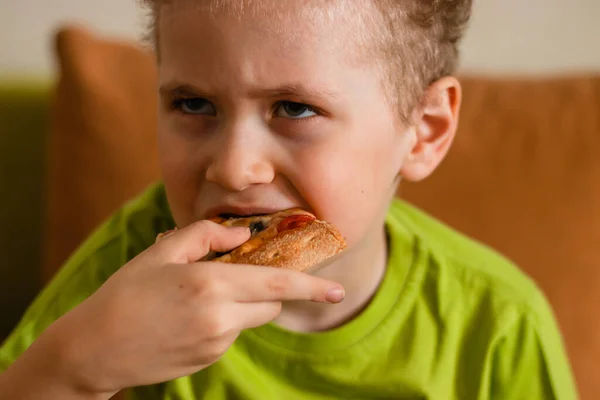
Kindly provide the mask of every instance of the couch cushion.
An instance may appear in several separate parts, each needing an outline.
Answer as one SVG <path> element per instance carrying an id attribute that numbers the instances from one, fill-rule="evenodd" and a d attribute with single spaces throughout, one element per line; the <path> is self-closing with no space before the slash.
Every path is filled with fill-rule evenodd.
<path id="1" fill-rule="evenodd" d="M 402 183 L 401 196 L 461 231 L 494 247 L 516 262 L 539 283 L 551 301 L 563 332 L 583 398 L 591 399 L 600 392 L 600 381 L 596 380 L 600 365 L 600 183 L 600 76 L 538 80 L 463 78 L 464 98 L 459 131 L 448 157 L 431 177 L 417 184 Z"/>
<path id="2" fill-rule="evenodd" d="M 159 176 L 155 138 L 156 132 L 157 97 L 156 93 L 157 79 L 153 56 L 130 43 L 96 37 L 81 27 L 69 26 L 58 31 L 56 38 L 56 50 L 59 68 L 59 78 L 53 101 L 52 119 L 50 128 L 47 185 L 48 194 L 43 275 L 45 282 L 90 232 L 121 205 Z"/>

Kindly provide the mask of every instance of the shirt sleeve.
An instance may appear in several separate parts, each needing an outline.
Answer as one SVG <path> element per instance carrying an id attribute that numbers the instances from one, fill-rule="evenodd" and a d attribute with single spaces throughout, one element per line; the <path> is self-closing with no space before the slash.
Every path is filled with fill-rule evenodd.
<path id="1" fill-rule="evenodd" d="M 490 390 L 490 399 L 515 400 L 576 400 L 578 396 L 571 369 L 559 330 L 550 307 L 545 298 L 541 295 L 533 305 L 533 309 L 519 313 L 505 333 L 497 343 L 494 352 Z"/>

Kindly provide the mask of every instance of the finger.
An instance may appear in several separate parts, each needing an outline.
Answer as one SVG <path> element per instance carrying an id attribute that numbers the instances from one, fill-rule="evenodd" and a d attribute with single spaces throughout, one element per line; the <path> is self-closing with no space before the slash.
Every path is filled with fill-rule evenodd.
<path id="1" fill-rule="evenodd" d="M 342 301 L 345 295 L 343 287 L 338 283 L 297 271 L 279 268 L 231 264 L 203 263 L 204 268 L 214 268 L 214 273 L 221 276 L 222 280 L 231 286 L 231 292 L 237 302 L 289 301 L 306 300 L 310 301 L 332 303 L 338 303 Z"/>
<path id="2" fill-rule="evenodd" d="M 205 256 L 211 251 L 222 252 L 228 251 L 242 244 L 250 238 L 250 230 L 246 227 L 226 227 L 213 222 L 204 220 L 193 223 L 183 228 L 175 230 L 164 236 L 159 240 L 155 246 L 164 262 L 177 263 L 193 263 Z"/>
<path id="3" fill-rule="evenodd" d="M 232 311 L 231 315 L 234 316 L 233 324 L 236 330 L 252 329 L 266 324 L 277 318 L 281 312 L 282 306 L 282 302 L 254 302 L 252 303 L 232 303 Z"/>
<path id="4" fill-rule="evenodd" d="M 173 233 L 179 229 L 176 227 L 174 227 L 174 228 L 158 234 L 155 240 L 155 242 L 157 242 L 167 236 Z"/>

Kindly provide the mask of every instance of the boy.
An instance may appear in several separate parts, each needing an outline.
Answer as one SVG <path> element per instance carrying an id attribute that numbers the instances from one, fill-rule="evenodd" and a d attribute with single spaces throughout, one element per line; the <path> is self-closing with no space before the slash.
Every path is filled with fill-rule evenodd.
<path id="1" fill-rule="evenodd" d="M 514 266 L 491 251 L 463 237 L 393 197 L 400 179 L 420 180 L 428 176 L 445 156 L 456 130 L 461 93 L 459 83 L 452 76 L 457 56 L 456 47 L 470 13 L 471 0 L 307 0 L 299 2 L 276 0 L 154 0 L 152 6 L 160 80 L 159 143 L 164 184 L 158 184 L 122 209 L 84 244 L 32 306 L 1 351 L 0 398 L 106 399 L 123 388 L 138 399 L 576 399 L 569 366 L 550 308 L 539 290 Z M 198 221 L 223 213 L 244 215 L 270 212 L 300 206 L 339 227 L 351 249 L 347 256 L 314 276 L 269 268 L 196 262 L 210 250 L 225 251 L 247 240 L 250 232 Z M 176 225 L 181 229 L 153 245 L 155 235 Z"/>

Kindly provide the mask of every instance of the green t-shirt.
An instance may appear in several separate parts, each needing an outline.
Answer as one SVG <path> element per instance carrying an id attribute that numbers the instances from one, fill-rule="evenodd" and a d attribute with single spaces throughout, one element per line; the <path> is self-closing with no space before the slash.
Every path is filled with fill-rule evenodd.
<path id="1" fill-rule="evenodd" d="M 273 324 L 243 332 L 219 362 L 196 374 L 166 383 L 130 390 L 132 399 L 277 399 L 296 400 L 345 399 L 528 399 L 577 399 L 570 367 L 552 311 L 540 290 L 515 266 L 489 249 L 455 232 L 409 205 L 395 199 L 389 211 L 386 224 L 390 240 L 389 264 L 381 287 L 370 304 L 356 319 L 341 327 L 324 333 L 304 334 L 287 331 Z M 118 212 L 83 244 L 30 307 L 17 327 L 0 349 L 0 372 L 16 359 L 50 323 L 89 296 L 121 266 L 153 243 L 157 234 L 173 226 L 163 186 L 156 184 Z"/>

